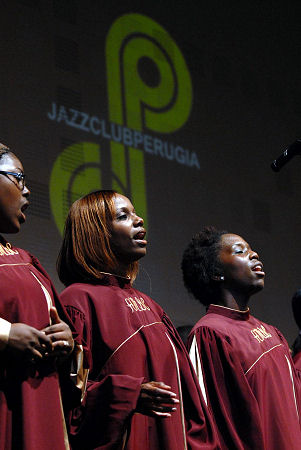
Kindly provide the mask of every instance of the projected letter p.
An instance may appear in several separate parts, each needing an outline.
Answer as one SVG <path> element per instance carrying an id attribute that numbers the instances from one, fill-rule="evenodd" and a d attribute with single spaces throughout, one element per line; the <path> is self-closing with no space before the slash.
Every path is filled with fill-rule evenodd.
<path id="1" fill-rule="evenodd" d="M 129 14 L 121 17 L 116 20 L 109 31 L 106 42 L 106 53 L 109 108 L 110 121 L 140 131 L 147 129 L 161 133 L 171 133 L 183 126 L 189 117 L 192 101 L 192 88 L 189 72 L 184 59 L 179 49 L 169 34 L 157 23 L 145 16 L 137 14 Z M 131 196 L 138 212 L 146 218 L 146 195 L 144 169 L 144 156 L 142 151 L 131 147 L 125 147 L 122 143 L 111 142 L 112 170 L 127 188 L 127 192 L 122 192 Z M 142 78 L 138 64 L 143 63 L 143 59 L 152 63 L 155 67 L 158 75 L 156 84 L 150 84 Z M 121 186 L 112 183 L 115 190 L 121 190 Z"/>

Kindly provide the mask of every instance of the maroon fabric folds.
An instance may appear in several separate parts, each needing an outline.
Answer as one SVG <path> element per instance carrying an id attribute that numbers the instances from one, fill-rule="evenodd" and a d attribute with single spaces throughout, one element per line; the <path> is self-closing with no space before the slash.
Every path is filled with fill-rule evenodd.
<path id="1" fill-rule="evenodd" d="M 101 284 L 95 285 L 80 283 L 73 284 L 63 291 L 61 298 L 73 321 L 78 335 L 78 343 L 84 346 L 86 367 L 90 369 L 87 391 L 81 408 L 73 410 L 70 428 L 72 449 L 99 449 L 158 450 L 208 449 L 219 448 L 214 430 L 186 350 L 172 324 L 161 308 L 149 297 L 133 288 L 127 281 L 107 276 Z M 182 400 L 184 414 L 182 417 L 180 405 L 170 418 L 151 418 L 135 412 L 141 384 L 147 381 L 162 381 L 172 388 Z M 177 364 L 180 370 L 177 374 Z"/>
<path id="2" fill-rule="evenodd" d="M 14 358 L 5 350 L 0 353 L 1 360 L 0 373 L 0 449 L 53 450 L 61 450 L 66 449 L 63 414 L 61 404 L 59 383 L 57 370 L 53 361 L 39 363 L 35 367 L 29 364 L 27 366 L 19 359 Z M 49 278 L 36 259 L 24 250 L 17 248 L 8 249 L 1 244 L 0 253 L 0 275 L 1 279 L 0 300 L 0 317 L 14 323 L 21 322 L 36 328 L 41 329 L 49 325 L 49 314 L 47 301 L 40 283 L 47 289 L 62 318 L 68 320 L 66 315 Z"/>
<path id="3" fill-rule="evenodd" d="M 301 370 L 301 351 L 299 352 L 295 355 L 293 359 L 294 361 L 295 366 L 300 372 Z"/>
<path id="4" fill-rule="evenodd" d="M 301 351 L 294 355 L 293 359 L 296 370 L 297 375 L 299 380 L 299 395 L 301 399 Z"/>
<path id="5" fill-rule="evenodd" d="M 200 356 L 208 401 L 218 428 L 223 449 L 290 450 L 298 450 L 301 445 L 299 383 L 286 341 L 277 329 L 258 320 L 246 312 L 235 311 L 221 306 L 210 305 L 207 313 L 195 326 L 190 335 L 188 343 L 189 348 L 195 338 Z"/>

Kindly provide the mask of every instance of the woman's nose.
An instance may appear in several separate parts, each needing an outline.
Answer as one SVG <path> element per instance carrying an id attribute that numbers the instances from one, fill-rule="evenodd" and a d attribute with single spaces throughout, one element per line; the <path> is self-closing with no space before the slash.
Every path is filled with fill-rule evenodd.
<path id="1" fill-rule="evenodd" d="M 24 187 L 22 191 L 22 195 L 26 197 L 28 197 L 30 195 L 30 191 L 26 185 L 24 185 Z"/>
<path id="2" fill-rule="evenodd" d="M 257 252 L 255 251 L 251 251 L 250 254 L 250 259 L 259 259 L 259 256 Z"/>
<path id="3" fill-rule="evenodd" d="M 136 226 L 142 225 L 141 226 L 145 223 L 144 222 L 143 218 L 137 215 L 136 215 L 134 223 L 135 225 Z"/>

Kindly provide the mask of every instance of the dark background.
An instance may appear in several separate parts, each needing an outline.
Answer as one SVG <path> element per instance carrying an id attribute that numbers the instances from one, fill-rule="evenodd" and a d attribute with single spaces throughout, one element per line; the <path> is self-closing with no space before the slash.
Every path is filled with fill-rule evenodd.
<path id="1" fill-rule="evenodd" d="M 52 102 L 70 106 L 108 120 L 105 62 L 105 39 L 111 25 L 120 15 L 135 12 L 149 17 L 160 24 L 174 39 L 186 60 L 193 84 L 193 106 L 188 122 L 168 139 L 198 153 L 200 171 L 153 155 L 145 154 L 145 163 L 148 215 L 148 255 L 142 262 L 137 287 L 143 290 L 162 305 L 177 325 L 194 324 L 205 310 L 187 294 L 182 284 L 180 265 L 182 253 L 192 234 L 204 225 L 210 224 L 242 235 L 260 255 L 266 266 L 266 289 L 252 299 L 251 310 L 254 315 L 277 326 L 291 342 L 298 332 L 291 313 L 290 298 L 300 285 L 301 215 L 300 174 L 301 160 L 298 156 L 276 175 L 270 168 L 270 162 L 300 135 L 301 102 L 300 69 L 301 31 L 300 26 L 301 2 L 249 1 L 230 2 L 216 1 L 132 1 L 10 0 L 1 2 L 0 25 L 0 141 L 10 146 L 23 162 L 32 194 L 28 219 L 20 234 L 8 238 L 15 244 L 28 249 L 36 255 L 54 279 L 58 290 L 62 288 L 56 277 L 55 262 L 61 238 L 53 219 L 50 207 L 48 183 L 53 163 L 64 147 L 78 141 L 99 142 L 100 138 L 49 120 L 46 116 Z M 108 142 L 100 142 L 104 148 L 108 148 Z"/>

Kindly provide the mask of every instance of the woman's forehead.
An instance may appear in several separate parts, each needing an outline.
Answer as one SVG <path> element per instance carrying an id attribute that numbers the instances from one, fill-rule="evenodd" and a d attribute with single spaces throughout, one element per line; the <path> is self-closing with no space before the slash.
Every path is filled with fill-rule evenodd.
<path id="1" fill-rule="evenodd" d="M 115 208 L 117 209 L 126 208 L 131 209 L 129 208 L 133 208 L 133 206 L 130 200 L 126 197 L 121 194 L 117 194 L 114 196 L 114 200 Z"/>
<path id="2" fill-rule="evenodd" d="M 229 247 L 233 247 L 231 246 L 236 245 L 240 244 L 248 246 L 248 243 L 240 236 L 235 234 L 229 233 L 225 234 L 224 233 L 221 237 L 221 242 L 222 246 Z"/>
<path id="3" fill-rule="evenodd" d="M 21 161 L 12 153 L 7 153 L 2 156 L 0 160 L 0 166 L 3 167 L 5 166 L 13 168 L 22 170 L 23 172 L 23 167 Z"/>

